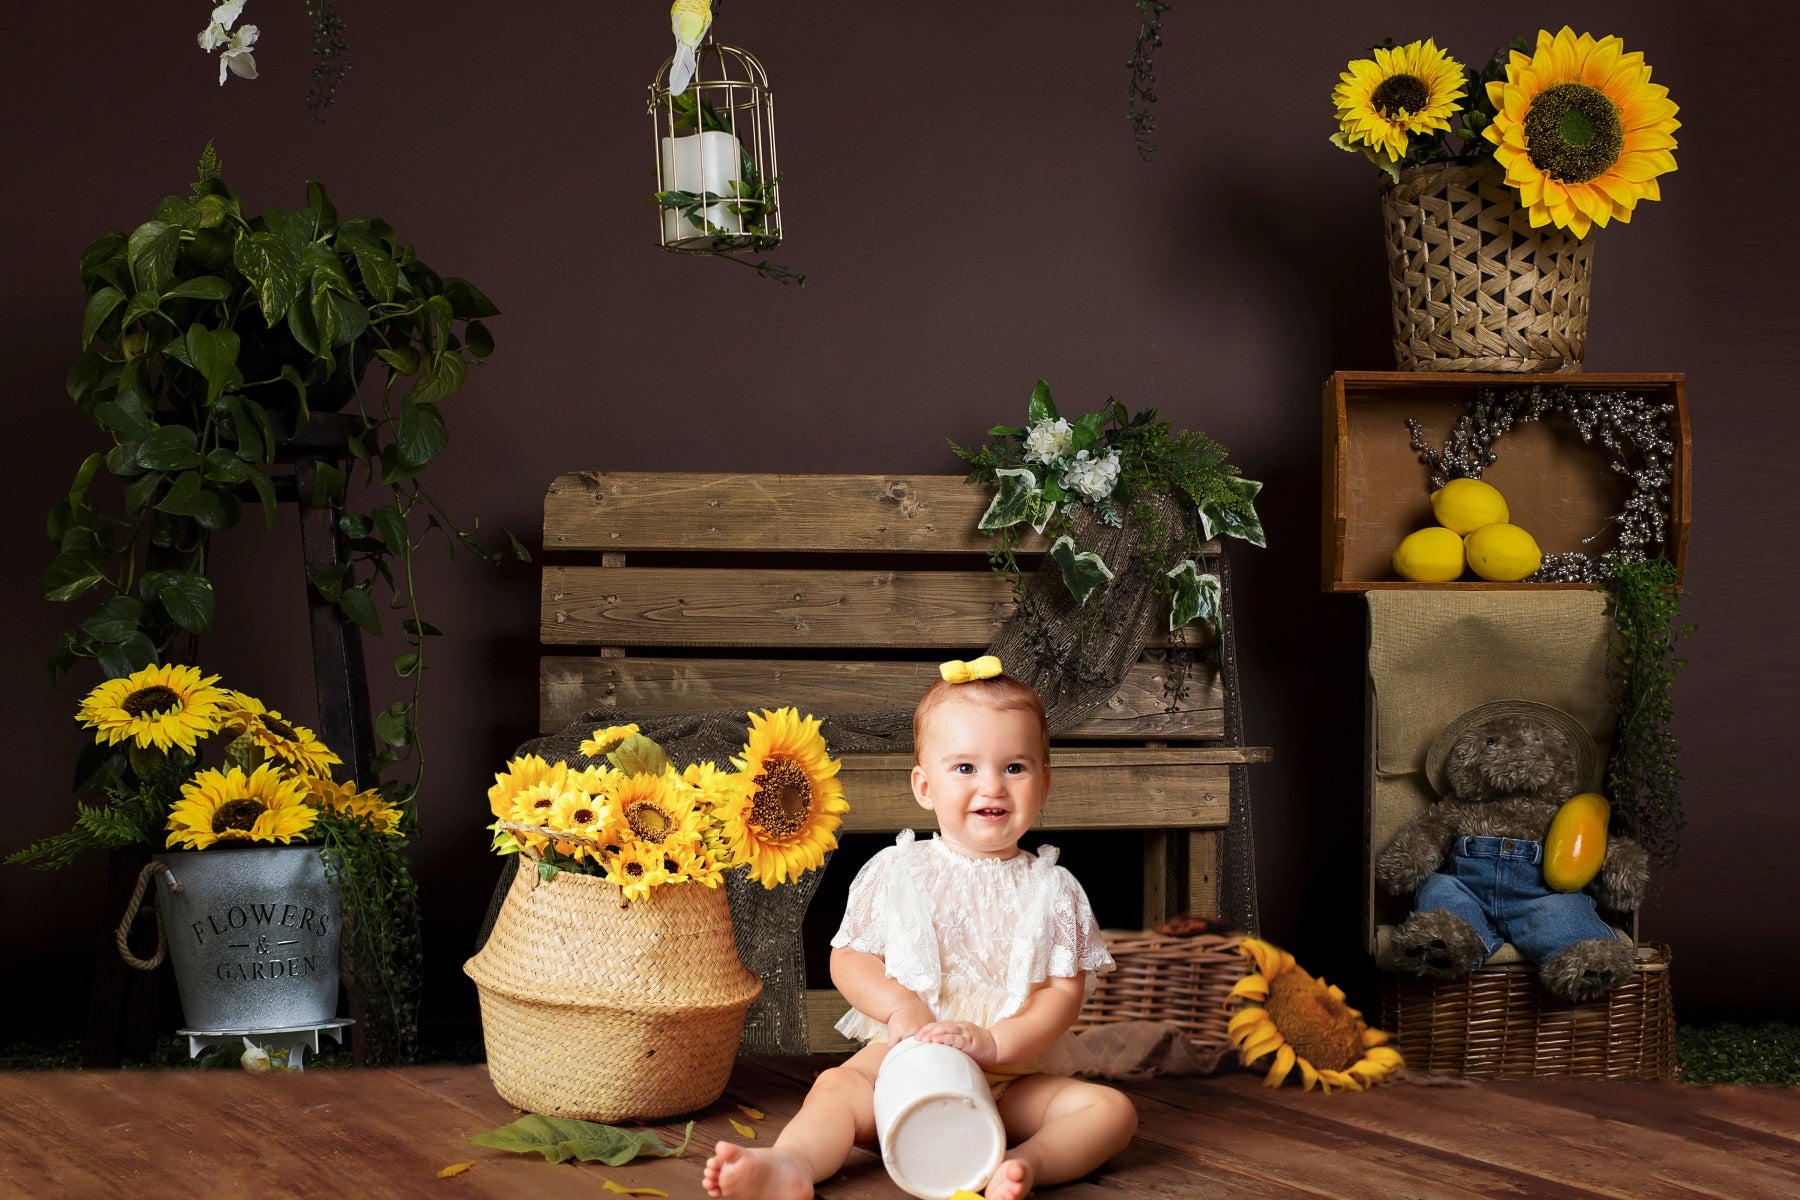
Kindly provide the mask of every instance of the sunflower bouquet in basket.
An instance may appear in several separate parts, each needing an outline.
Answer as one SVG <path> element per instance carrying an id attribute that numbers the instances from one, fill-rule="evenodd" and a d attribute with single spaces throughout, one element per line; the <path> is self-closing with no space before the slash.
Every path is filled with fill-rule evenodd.
<path id="1" fill-rule="evenodd" d="M 1465 67 L 1429 39 L 1396 46 L 1390 39 L 1371 48 L 1370 57 L 1351 60 L 1332 94 L 1339 127 L 1329 140 L 1345 151 L 1361 153 L 1399 182 L 1402 168 L 1437 163 L 1465 165 L 1498 164 L 1534 228 L 1553 223 L 1579 237 L 1614 220 L 1629 222 L 1638 201 L 1661 199 L 1657 176 L 1674 170 L 1678 106 L 1668 99 L 1668 88 L 1653 83 L 1642 52 L 1626 52 L 1621 38 L 1577 35 L 1567 25 L 1555 34 L 1540 29 L 1534 48 L 1521 39 L 1479 69 Z"/>
<path id="2" fill-rule="evenodd" d="M 599 877 L 617 886 L 626 902 L 646 900 L 656 889 L 691 884 L 717 889 L 727 872 L 740 869 L 768 889 L 821 867 L 848 806 L 837 774 L 842 763 L 830 757 L 817 720 L 790 707 L 749 714 L 749 737 L 728 768 L 704 761 L 677 770 L 660 746 L 632 724 L 598 729 L 579 748 L 583 755 L 602 762 L 578 767 L 529 754 L 511 759 L 488 792 L 496 853 L 524 853 L 545 880 L 564 870 Z"/>
<path id="3" fill-rule="evenodd" d="M 294 724 L 253 696 L 217 686 L 219 678 L 192 666 L 154 665 L 97 686 L 81 702 L 76 719 L 93 730 L 101 759 L 94 787 L 104 803 L 76 805 L 76 824 L 5 859 L 46 869 L 65 866 L 85 850 L 132 847 L 203 850 L 214 847 L 336 840 L 325 835 L 355 832 L 400 837 L 402 813 L 376 793 L 333 781 L 330 770 L 342 760 L 309 729 Z"/>

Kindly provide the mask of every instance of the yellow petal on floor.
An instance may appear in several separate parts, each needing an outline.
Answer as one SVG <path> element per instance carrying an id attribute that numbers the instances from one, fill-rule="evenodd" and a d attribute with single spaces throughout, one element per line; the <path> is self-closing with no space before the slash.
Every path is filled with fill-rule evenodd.
<path id="1" fill-rule="evenodd" d="M 473 1161 L 468 1161 L 450 1165 L 437 1172 L 437 1177 L 441 1179 L 454 1177 L 468 1171 L 475 1165 Z"/>
<path id="2" fill-rule="evenodd" d="M 604 1190 L 617 1194 L 631 1196 L 668 1197 L 669 1193 L 657 1189 L 644 1187 L 630 1187 L 621 1185 L 609 1180 L 603 1180 L 602 1185 Z"/>
<path id="3" fill-rule="evenodd" d="M 728 1118 L 729 1123 L 740 1136 L 751 1139 L 755 1139 L 757 1134 L 754 1128 L 739 1121 L 734 1118 Z"/>
<path id="4" fill-rule="evenodd" d="M 765 1119 L 766 1114 L 761 1110 L 745 1105 L 740 1104 L 735 1106 L 751 1120 L 761 1120 Z"/>

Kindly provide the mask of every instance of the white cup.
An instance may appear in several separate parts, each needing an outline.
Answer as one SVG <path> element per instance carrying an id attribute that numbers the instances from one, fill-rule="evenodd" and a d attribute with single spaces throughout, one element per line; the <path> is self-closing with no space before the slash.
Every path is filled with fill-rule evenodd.
<path id="1" fill-rule="evenodd" d="M 1002 1161 L 1006 1146 L 1004 1127 L 981 1069 L 968 1055 L 951 1047 L 907 1038 L 891 1048 L 879 1068 L 873 1098 L 876 1127 L 884 1164 L 895 1184 L 919 1200 L 944 1200 L 959 1188 L 980 1192 Z"/>

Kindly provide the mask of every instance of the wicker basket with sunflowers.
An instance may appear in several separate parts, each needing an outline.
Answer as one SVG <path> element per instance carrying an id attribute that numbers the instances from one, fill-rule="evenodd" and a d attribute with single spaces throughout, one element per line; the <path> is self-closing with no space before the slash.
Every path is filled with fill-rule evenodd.
<path id="1" fill-rule="evenodd" d="M 1577 370 L 1584 356 L 1594 228 L 1630 221 L 1639 201 L 1661 199 L 1658 177 L 1675 169 L 1677 109 L 1640 52 L 1627 52 L 1620 37 L 1579 35 L 1567 26 L 1555 34 L 1540 29 L 1534 48 L 1522 39 L 1478 70 L 1464 66 L 1430 40 L 1374 46 L 1370 57 L 1349 62 L 1332 94 L 1338 125 L 1332 144 L 1364 155 L 1388 174 L 1382 184 L 1398 366 L 1414 370 Z"/>
<path id="2" fill-rule="evenodd" d="M 749 738 L 727 767 L 704 761 L 677 771 L 658 744 L 630 725 L 599 729 L 580 747 L 586 766 L 528 756 L 512 759 L 489 792 L 495 851 L 523 859 L 483 947 L 465 966 L 480 994 L 490 1076 L 501 1097 L 529 1112 L 601 1121 L 644 1120 L 695 1110 L 717 1099 L 727 1082 L 748 1008 L 763 986 L 738 959 L 724 879 L 738 870 L 771 889 L 821 866 L 848 806 L 816 720 L 787 708 L 749 714 Z"/>

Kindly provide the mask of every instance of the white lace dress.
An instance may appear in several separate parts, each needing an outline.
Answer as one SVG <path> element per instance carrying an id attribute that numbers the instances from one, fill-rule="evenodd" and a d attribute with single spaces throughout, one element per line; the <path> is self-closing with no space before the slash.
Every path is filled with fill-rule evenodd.
<path id="1" fill-rule="evenodd" d="M 1085 970 L 1088 993 L 1114 965 L 1082 887 L 1067 870 L 1056 865 L 1058 850 L 1048 846 L 1007 859 L 976 859 L 963 856 L 936 837 L 920 842 L 907 830 L 863 867 L 851 885 L 845 917 L 831 944 L 882 957 L 888 975 L 919 996 L 940 1020 L 964 1020 L 986 1027 L 1021 1010 L 1035 985 L 1050 977 L 1072 977 Z M 861 1041 L 885 1037 L 885 1026 L 852 1007 L 835 1027 L 847 1037 Z M 1031 1066 L 1044 1071 L 1067 1073 L 1076 1061 L 1067 1033 Z"/>

